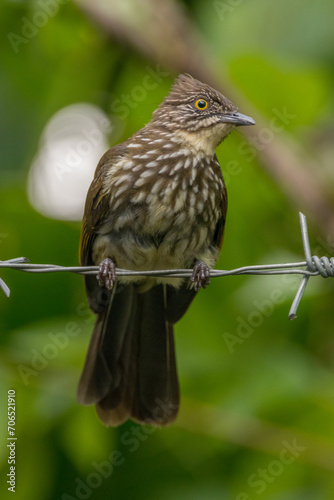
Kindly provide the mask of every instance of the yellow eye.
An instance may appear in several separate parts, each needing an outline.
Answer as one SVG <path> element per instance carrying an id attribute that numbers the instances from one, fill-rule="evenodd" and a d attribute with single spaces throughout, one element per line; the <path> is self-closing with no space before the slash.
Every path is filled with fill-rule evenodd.
<path id="1" fill-rule="evenodd" d="M 203 99 L 200 99 L 196 101 L 195 105 L 197 109 L 203 110 L 207 108 L 208 104 L 208 102 L 207 101 Z"/>

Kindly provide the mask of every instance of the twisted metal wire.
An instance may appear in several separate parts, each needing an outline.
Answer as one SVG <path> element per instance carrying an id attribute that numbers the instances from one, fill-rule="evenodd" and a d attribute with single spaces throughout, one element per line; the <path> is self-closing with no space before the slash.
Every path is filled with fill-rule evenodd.
<path id="1" fill-rule="evenodd" d="M 299 274 L 303 275 L 301 282 L 291 306 L 288 316 L 290 320 L 295 319 L 298 307 L 305 290 L 310 277 L 313 276 L 322 276 L 323 278 L 334 277 L 334 257 L 329 258 L 325 257 L 312 256 L 311 253 L 306 219 L 305 215 L 299 212 L 302 239 L 305 257 L 305 261 L 289 263 L 249 266 L 242 267 L 231 270 L 210 270 L 210 277 L 214 278 L 218 277 L 236 275 L 269 275 L 292 274 Z M 84 275 L 97 274 L 99 266 L 75 267 L 66 267 L 54 265 L 40 264 L 30 264 L 28 259 L 24 257 L 20 257 L 4 261 L 0 261 L 0 268 L 14 269 L 20 271 L 35 273 L 68 272 Z M 138 271 L 128 270 L 117 268 L 116 271 L 118 277 L 127 276 L 153 276 L 157 277 L 188 278 L 192 277 L 192 269 L 186 269 Z M 0 278 L 0 287 L 8 298 L 10 295 L 10 290 L 6 283 Z M 305 267 L 305 269 L 296 269 L 300 267 Z"/>
<path id="2" fill-rule="evenodd" d="M 305 215 L 299 212 L 299 216 L 301 229 L 304 252 L 307 266 L 306 269 L 310 273 L 304 275 L 296 294 L 289 312 L 289 319 L 292 320 L 297 317 L 297 310 L 302 297 L 304 293 L 310 276 L 313 275 L 320 275 L 325 278 L 334 277 L 334 257 L 329 258 L 325 257 L 312 256 L 310 247 L 307 224 Z"/>

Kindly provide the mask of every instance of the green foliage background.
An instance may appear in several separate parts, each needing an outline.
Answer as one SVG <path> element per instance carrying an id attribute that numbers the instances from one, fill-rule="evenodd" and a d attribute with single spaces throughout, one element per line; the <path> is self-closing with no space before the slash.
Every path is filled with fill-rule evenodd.
<path id="1" fill-rule="evenodd" d="M 232 277 L 214 280 L 206 292 L 201 292 L 188 313 L 176 327 L 176 342 L 182 397 L 180 416 L 172 427 L 153 431 L 129 422 L 117 429 L 105 429 L 91 408 L 79 407 L 74 396 L 92 328 L 81 277 L 69 274 L 31 275 L 5 270 L 0 273 L 12 290 L 10 299 L 0 294 L 1 498 L 7 498 L 6 475 L 8 471 L 6 396 L 9 388 L 17 389 L 17 472 L 16 499 L 52 500 L 68 498 L 133 499 L 324 500 L 334 497 L 334 425 L 333 284 L 318 277 L 310 283 L 294 323 L 286 318 L 300 278 L 264 277 Z M 0 257 L 4 260 L 24 255 L 33 262 L 76 266 L 80 224 L 50 220 L 37 213 L 27 202 L 26 179 L 44 125 L 55 112 L 70 103 L 89 102 L 99 105 L 110 115 L 110 97 L 128 93 L 155 63 L 106 35 L 78 6 L 68 2 L 15 53 L 7 36 L 9 32 L 21 34 L 23 17 L 32 19 L 39 2 L 1 0 L 0 79 Z M 274 109 L 285 109 L 294 116 L 283 131 L 317 165 L 314 174 L 324 181 L 334 202 L 333 150 L 334 3 L 330 0 L 298 0 L 294 2 L 267 0 L 205 2 L 189 0 L 183 4 L 210 50 L 218 74 L 228 78 L 252 109 L 271 119 Z M 298 218 L 299 202 L 290 200 L 257 158 L 249 159 L 239 148 L 245 140 L 240 133 L 234 133 L 217 151 L 225 172 L 229 194 L 229 210 L 224 247 L 217 268 L 230 269 L 244 265 L 303 260 Z M 152 112 L 167 92 L 176 74 L 169 68 L 169 74 L 126 118 L 120 142 L 149 120 Z M 31 367 L 32 357 L 50 343 L 50 335 L 70 331 L 76 333 L 40 371 L 24 382 L 18 371 L 19 364 Z M 316 221 L 309 226 L 312 244 L 319 254 L 333 255 L 331 234 L 321 234 Z M 291 463 L 282 463 L 280 458 L 287 442 L 301 447 Z M 104 478 L 96 475 L 96 464 L 109 461 L 113 452 L 114 470 Z M 126 7 L 140 11 L 142 2 L 123 2 Z M 241 168 L 228 172 L 225 166 L 235 159 Z M 80 481 L 91 486 L 77 490 Z"/>

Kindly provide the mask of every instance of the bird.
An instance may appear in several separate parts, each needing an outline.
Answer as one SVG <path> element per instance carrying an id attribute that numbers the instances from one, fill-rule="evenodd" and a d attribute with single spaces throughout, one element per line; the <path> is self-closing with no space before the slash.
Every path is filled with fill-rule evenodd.
<path id="1" fill-rule="evenodd" d="M 176 79 L 169 93 L 153 113 L 151 121 L 124 142 L 109 149 L 100 159 L 87 194 L 81 230 L 79 254 L 81 266 L 98 266 L 98 275 L 84 275 L 85 287 L 90 308 L 97 316 L 77 393 L 78 402 L 83 405 L 95 404 L 98 417 L 107 426 L 118 426 L 130 419 L 144 425 L 164 426 L 173 423 L 181 405 L 174 344 L 174 325 L 185 313 L 198 291 L 209 284 L 210 270 L 216 264 L 222 244 L 227 210 L 227 193 L 220 165 L 215 152 L 217 147 L 235 127 L 256 124 L 253 119 L 239 112 L 235 105 L 217 90 L 187 74 L 181 74 Z M 160 276 L 117 276 L 117 268 L 135 271 L 184 269 L 192 270 L 191 278 Z"/>

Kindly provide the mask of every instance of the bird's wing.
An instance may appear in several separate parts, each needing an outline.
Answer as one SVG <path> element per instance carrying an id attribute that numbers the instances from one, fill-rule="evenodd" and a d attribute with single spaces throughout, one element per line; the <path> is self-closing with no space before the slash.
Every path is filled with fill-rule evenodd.
<path id="1" fill-rule="evenodd" d="M 90 186 L 87 196 L 81 230 L 81 234 L 79 248 L 79 255 L 81 266 L 89 266 L 95 264 L 92 259 L 92 248 L 99 229 L 106 217 L 109 211 L 109 194 L 104 191 L 104 180 L 111 166 L 113 165 L 125 154 L 126 148 L 123 146 L 116 146 L 110 149 L 102 156 L 96 169 L 94 178 Z M 91 309 L 96 313 L 101 312 L 108 304 L 110 292 L 106 289 L 101 292 L 95 275 L 84 275 L 87 298 Z"/>
<path id="2" fill-rule="evenodd" d="M 224 237 L 224 233 L 226 217 L 226 210 L 225 212 L 220 218 L 217 223 L 213 239 L 213 242 L 212 242 L 214 246 L 219 248 L 219 252 L 221 250 L 223 242 Z"/>
<path id="3" fill-rule="evenodd" d="M 224 233 L 228 202 L 227 191 L 224 183 L 224 187 L 221 193 L 220 206 L 220 217 L 217 223 L 213 238 L 212 244 L 216 247 L 218 247 L 220 252 L 222 246 L 224 237 Z"/>
<path id="4" fill-rule="evenodd" d="M 100 160 L 97 166 L 93 180 L 88 191 L 87 195 L 82 223 L 79 250 L 79 257 L 81 265 L 93 265 L 91 254 L 93 244 L 99 228 L 108 212 L 109 206 L 109 194 L 104 192 L 104 180 L 111 166 L 124 155 L 125 149 L 124 147 L 115 146 L 107 151 Z"/>

